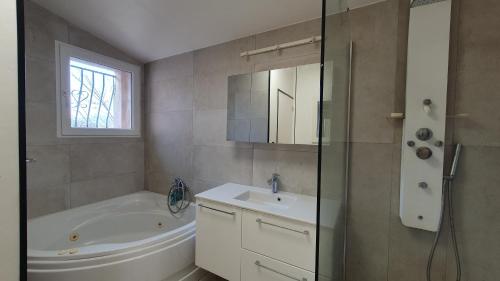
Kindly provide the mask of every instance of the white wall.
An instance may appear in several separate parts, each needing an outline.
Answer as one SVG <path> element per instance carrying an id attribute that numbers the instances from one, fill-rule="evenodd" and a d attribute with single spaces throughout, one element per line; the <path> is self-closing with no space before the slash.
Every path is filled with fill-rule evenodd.
<path id="1" fill-rule="evenodd" d="M 4 0 L 0 2 L 0 10 L 2 14 L 0 18 L 0 38 L 2 45 L 0 55 L 0 85 L 2 85 L 0 95 L 0 110 L 1 114 L 0 123 L 0 237 L 0 280 L 5 281 L 10 281 L 19 280 L 19 196 L 18 165 L 18 141 L 17 104 L 18 100 L 17 85 L 17 42 L 16 19 L 16 1 L 12 0 Z"/>

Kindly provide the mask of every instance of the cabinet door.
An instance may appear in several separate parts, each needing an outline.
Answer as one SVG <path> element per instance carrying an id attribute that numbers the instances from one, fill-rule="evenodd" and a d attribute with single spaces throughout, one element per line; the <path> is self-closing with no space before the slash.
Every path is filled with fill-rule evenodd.
<path id="1" fill-rule="evenodd" d="M 230 281 L 240 281 L 240 259 L 241 237 L 241 210 L 237 208 L 208 201 L 202 200 L 197 200 L 196 223 L 196 265 Z"/>
<path id="2" fill-rule="evenodd" d="M 241 280 L 244 281 L 314 281 L 314 273 L 290 265 L 258 254 L 253 252 L 242 249 L 241 266 Z"/>
<path id="3" fill-rule="evenodd" d="M 270 215 L 244 210 L 242 217 L 242 247 L 246 249 L 284 262 L 307 270 L 314 272 L 315 268 L 315 241 L 316 229 L 314 225 L 294 221 Z"/>

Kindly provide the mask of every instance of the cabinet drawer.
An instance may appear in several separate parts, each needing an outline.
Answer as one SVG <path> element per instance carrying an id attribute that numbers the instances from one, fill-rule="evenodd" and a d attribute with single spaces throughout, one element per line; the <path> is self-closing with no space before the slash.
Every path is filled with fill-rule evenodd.
<path id="1" fill-rule="evenodd" d="M 240 281 L 240 258 L 241 240 L 241 210 L 237 208 L 204 200 L 197 200 L 196 219 L 196 265 L 220 276 L 230 281 Z"/>
<path id="2" fill-rule="evenodd" d="M 245 210 L 242 217 L 242 247 L 246 249 L 278 260 L 313 272 L 315 271 L 315 249 L 316 227 L 313 225 L 285 219 L 270 215 L 263 214 Z"/>
<path id="3" fill-rule="evenodd" d="M 314 273 L 284 263 L 246 250 L 242 249 L 241 258 L 241 281 L 310 281 L 314 281 Z"/>

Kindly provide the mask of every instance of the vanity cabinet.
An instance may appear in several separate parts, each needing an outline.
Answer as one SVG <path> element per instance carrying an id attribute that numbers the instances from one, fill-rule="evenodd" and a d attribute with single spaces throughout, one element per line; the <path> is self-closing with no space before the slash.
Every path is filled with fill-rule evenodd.
<path id="1" fill-rule="evenodd" d="M 196 265 L 222 277 L 230 281 L 280 281 L 287 280 L 310 281 L 314 280 L 315 262 L 315 247 L 316 229 L 315 225 L 243 208 L 197 199 L 196 236 Z"/>
<path id="2" fill-rule="evenodd" d="M 241 254 L 241 281 L 287 281 L 291 280 L 302 281 L 314 281 L 315 276 L 313 272 L 308 271 L 273 259 L 253 252 L 242 249 Z"/>
<path id="3" fill-rule="evenodd" d="M 240 281 L 240 260 L 241 238 L 241 209 L 226 205 L 202 200 L 197 200 L 196 217 L 196 256 L 195 261 L 196 265 L 220 276 L 230 281 Z"/>
<path id="4" fill-rule="evenodd" d="M 258 212 L 244 210 L 242 213 L 242 248 L 267 256 L 272 258 L 310 271 L 314 271 L 315 263 L 315 245 L 316 229 L 314 225 L 297 222 Z"/>

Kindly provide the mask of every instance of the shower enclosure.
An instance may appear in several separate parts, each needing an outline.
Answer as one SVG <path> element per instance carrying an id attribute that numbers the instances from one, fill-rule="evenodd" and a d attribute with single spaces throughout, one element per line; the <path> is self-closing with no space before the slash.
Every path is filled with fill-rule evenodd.
<path id="1" fill-rule="evenodd" d="M 349 142 L 350 90 L 351 43 L 347 4 L 347 0 L 324 0 L 323 9 L 322 35 L 324 39 L 322 49 L 322 81 L 320 138 L 318 172 L 318 227 L 316 269 L 317 275 L 315 280 L 334 281 L 344 281 L 346 212 L 346 205 L 348 177 Z"/>

